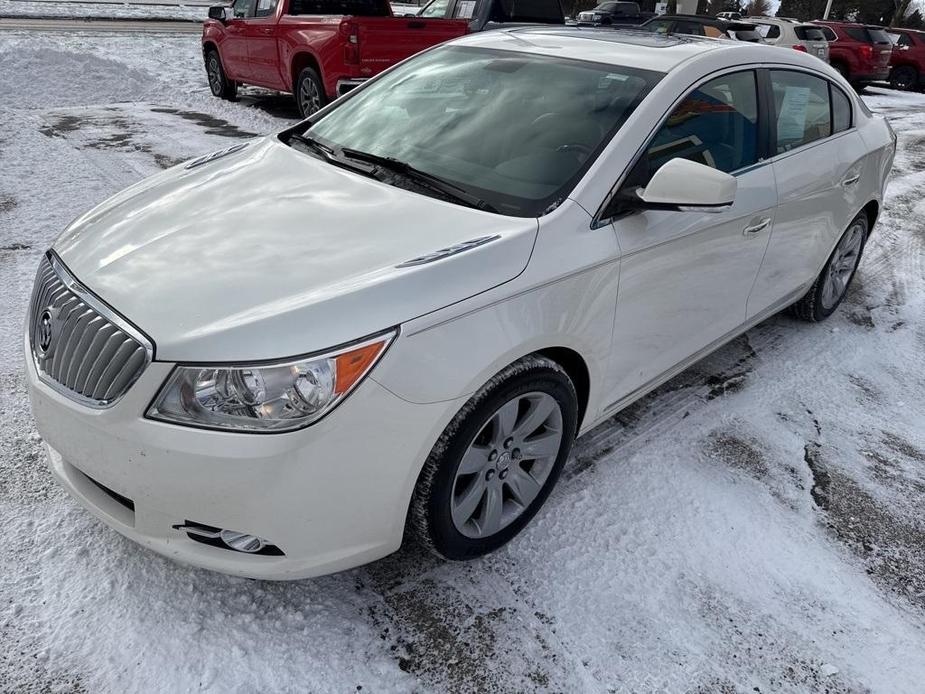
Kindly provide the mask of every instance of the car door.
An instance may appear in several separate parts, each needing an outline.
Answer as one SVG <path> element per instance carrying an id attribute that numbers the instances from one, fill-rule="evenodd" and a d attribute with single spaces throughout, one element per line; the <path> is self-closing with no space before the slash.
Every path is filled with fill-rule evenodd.
<path id="1" fill-rule="evenodd" d="M 733 71 L 705 82 L 688 94 L 664 121 L 621 187 L 626 191 L 645 186 L 659 166 L 676 157 L 694 160 L 736 176 L 737 191 L 733 205 L 719 210 L 685 210 L 641 209 L 612 222 L 621 250 L 621 275 L 614 330 L 612 358 L 613 392 L 615 403 L 735 332 L 745 321 L 747 299 L 765 252 L 777 202 L 773 171 L 760 157 L 764 145 L 760 125 L 756 71 Z"/>
<path id="2" fill-rule="evenodd" d="M 281 63 L 278 54 L 278 19 L 276 11 L 279 0 L 257 0 L 254 17 L 246 20 L 244 30 L 246 36 L 250 78 L 254 83 L 273 89 L 286 89 L 279 67 Z"/>
<path id="3" fill-rule="evenodd" d="M 765 312 L 813 281 L 840 235 L 865 201 L 857 200 L 856 185 L 860 177 L 864 145 L 853 124 L 852 99 L 836 85 L 821 76 L 794 70 L 770 70 L 768 74 L 772 93 L 770 146 L 779 199 L 773 230 L 766 254 L 748 302 L 749 317 Z"/>
<path id="4" fill-rule="evenodd" d="M 229 78 L 237 80 L 246 80 L 251 78 L 251 71 L 248 53 L 246 30 L 247 23 L 254 15 L 256 0 L 235 0 L 232 10 L 232 16 L 227 22 L 225 26 L 224 38 L 220 47 L 223 66 Z"/>

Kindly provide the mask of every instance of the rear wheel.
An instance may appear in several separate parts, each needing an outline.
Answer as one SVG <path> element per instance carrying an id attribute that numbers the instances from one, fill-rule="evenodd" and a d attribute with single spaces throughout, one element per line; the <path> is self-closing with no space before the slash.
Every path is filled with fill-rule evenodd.
<path id="1" fill-rule="evenodd" d="M 857 269 L 867 238 L 869 225 L 866 213 L 861 212 L 850 224 L 808 293 L 791 307 L 791 312 L 798 318 L 811 322 L 818 322 L 830 316 L 842 301 Z"/>
<path id="2" fill-rule="evenodd" d="M 228 100 L 235 100 L 237 91 L 237 84 L 234 80 L 229 80 L 224 72 L 218 52 L 212 48 L 206 54 L 205 59 L 205 63 L 210 89 L 213 95 Z"/>
<path id="3" fill-rule="evenodd" d="M 307 67 L 302 70 L 298 76 L 295 91 L 296 102 L 302 117 L 306 118 L 321 109 L 327 102 L 323 84 L 318 74 L 313 68 Z"/>
<path id="4" fill-rule="evenodd" d="M 910 66 L 899 66 L 893 69 L 890 76 L 890 80 L 891 86 L 895 89 L 907 91 L 916 89 L 918 87 L 919 79 L 918 73 L 916 69 Z"/>
<path id="5" fill-rule="evenodd" d="M 408 528 L 423 545 L 439 556 L 454 560 L 471 559 L 488 553 L 502 546 L 520 532 L 534 516 L 549 495 L 569 454 L 576 433 L 578 408 L 575 387 L 565 371 L 555 362 L 540 356 L 529 356 L 507 367 L 474 395 L 446 428 L 430 454 L 419 477 L 409 511 Z"/>

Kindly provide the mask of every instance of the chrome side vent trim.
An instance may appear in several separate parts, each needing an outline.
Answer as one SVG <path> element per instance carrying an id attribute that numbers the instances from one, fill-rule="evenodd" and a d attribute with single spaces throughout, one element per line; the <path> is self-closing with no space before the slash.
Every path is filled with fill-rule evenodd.
<path id="1" fill-rule="evenodd" d="M 494 241 L 502 237 L 498 234 L 481 237 L 467 241 L 420 256 L 403 262 L 395 267 L 399 268 L 412 267 L 430 263 L 448 257 L 459 254 Z"/>
<path id="2" fill-rule="evenodd" d="M 150 340 L 78 282 L 56 256 L 49 252 L 40 262 L 29 311 L 29 337 L 34 364 L 41 380 L 57 391 L 82 404 L 96 408 L 109 407 L 125 394 L 153 359 L 154 349 Z"/>

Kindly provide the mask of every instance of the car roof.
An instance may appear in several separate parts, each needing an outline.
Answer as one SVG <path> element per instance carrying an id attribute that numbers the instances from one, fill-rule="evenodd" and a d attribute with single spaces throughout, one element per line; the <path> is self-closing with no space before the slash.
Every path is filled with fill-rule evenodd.
<path id="1" fill-rule="evenodd" d="M 754 55 L 756 51 L 766 59 L 780 58 L 780 48 L 739 41 L 680 35 L 664 35 L 637 29 L 618 29 L 569 26 L 536 26 L 474 33 L 455 40 L 453 44 L 530 53 L 647 69 L 659 72 L 668 72 L 680 64 L 704 54 L 735 50 L 752 50 L 752 56 L 743 60 L 762 60 Z"/>

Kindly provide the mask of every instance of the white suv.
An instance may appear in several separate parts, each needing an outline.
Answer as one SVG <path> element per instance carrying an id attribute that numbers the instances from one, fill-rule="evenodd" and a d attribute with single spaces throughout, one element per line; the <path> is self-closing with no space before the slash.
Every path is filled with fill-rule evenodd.
<path id="1" fill-rule="evenodd" d="M 829 61 L 829 50 L 828 43 L 820 27 L 812 24 L 802 23 L 795 19 L 776 17 L 765 17 L 748 17 L 747 21 L 756 25 L 763 40 L 767 44 L 790 48 L 813 55 L 827 62 Z"/>

